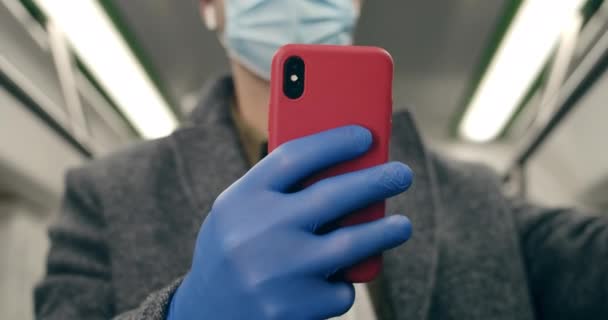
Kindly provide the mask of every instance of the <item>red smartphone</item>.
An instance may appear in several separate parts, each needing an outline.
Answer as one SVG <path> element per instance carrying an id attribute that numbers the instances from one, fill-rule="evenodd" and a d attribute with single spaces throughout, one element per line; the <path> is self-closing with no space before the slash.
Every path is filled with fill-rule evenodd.
<path id="1" fill-rule="evenodd" d="M 287 141 L 345 125 L 361 125 L 370 130 L 374 140 L 369 151 L 359 158 L 334 166 L 312 177 L 306 184 L 325 178 L 386 163 L 388 159 L 389 144 L 391 131 L 393 62 L 389 53 L 382 48 L 372 47 L 314 45 L 286 45 L 279 49 L 275 55 L 272 63 L 270 109 L 269 116 L 269 152 Z M 344 279 L 353 282 L 367 282 L 373 280 L 382 268 L 382 256 L 376 256 L 361 262 L 343 271 Z M 385 203 L 382 201 L 360 210 L 335 223 L 339 226 L 344 226 L 367 222 L 382 218 L 385 214 Z"/>

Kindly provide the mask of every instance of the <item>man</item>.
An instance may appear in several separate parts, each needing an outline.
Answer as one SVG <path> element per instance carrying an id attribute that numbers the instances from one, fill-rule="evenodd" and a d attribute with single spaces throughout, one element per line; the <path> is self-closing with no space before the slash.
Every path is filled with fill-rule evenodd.
<path id="1" fill-rule="evenodd" d="M 204 0 L 200 3 L 207 26 L 217 31 L 231 59 L 233 78 L 220 79 L 207 88 L 202 104 L 191 115 L 190 122 L 167 138 L 148 142 L 68 173 L 64 206 L 57 224 L 50 229 L 51 244 L 47 275 L 36 291 L 36 316 L 46 319 L 324 319 L 348 311 L 354 300 L 353 285 L 340 280 L 338 271 L 374 254 L 396 247 L 386 253 L 383 273 L 373 288 L 374 303 L 382 319 L 599 319 L 608 317 L 608 222 L 605 217 L 590 216 L 567 210 L 547 210 L 501 195 L 499 179 L 483 167 L 459 163 L 436 156 L 424 147 L 409 113 L 396 114 L 393 119 L 392 163 L 324 180 L 298 192 L 289 192 L 292 185 L 319 169 L 362 155 L 369 147 L 372 138 L 365 128 L 354 126 L 339 128 L 290 142 L 261 160 L 267 122 L 270 59 L 279 45 L 290 42 L 349 44 L 361 3 L 351 0 Z M 318 227 L 370 203 L 394 196 L 389 202 L 389 218 L 318 235 Z M 416 230 L 406 245 L 397 246 L 410 238 L 411 222 L 399 213 L 408 214 Z M 405 194 L 412 181 L 412 170 L 416 174 L 415 185 Z"/>

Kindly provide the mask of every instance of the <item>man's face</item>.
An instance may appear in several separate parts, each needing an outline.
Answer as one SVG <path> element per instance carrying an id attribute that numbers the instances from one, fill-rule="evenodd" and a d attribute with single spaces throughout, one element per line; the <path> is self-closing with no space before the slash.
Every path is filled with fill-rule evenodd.
<path id="1" fill-rule="evenodd" d="M 225 17 L 224 13 L 225 3 L 224 5 L 225 0 L 200 0 L 201 8 L 201 12 L 203 19 L 208 19 L 211 17 L 206 17 L 205 10 L 206 12 L 206 6 L 210 6 L 214 7 L 215 17 L 211 19 L 216 19 L 216 30 L 222 33 L 225 23 Z M 360 10 L 364 0 L 352 0 L 356 8 Z"/>

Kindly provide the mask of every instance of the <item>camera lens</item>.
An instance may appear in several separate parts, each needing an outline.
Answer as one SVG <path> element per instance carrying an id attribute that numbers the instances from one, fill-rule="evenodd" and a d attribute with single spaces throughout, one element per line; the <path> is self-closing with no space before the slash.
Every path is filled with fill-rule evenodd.
<path id="1" fill-rule="evenodd" d="M 302 96 L 304 90 L 305 70 L 305 66 L 304 62 L 301 58 L 296 56 L 292 56 L 287 59 L 284 64 L 283 89 L 285 96 L 291 99 L 297 99 Z"/>

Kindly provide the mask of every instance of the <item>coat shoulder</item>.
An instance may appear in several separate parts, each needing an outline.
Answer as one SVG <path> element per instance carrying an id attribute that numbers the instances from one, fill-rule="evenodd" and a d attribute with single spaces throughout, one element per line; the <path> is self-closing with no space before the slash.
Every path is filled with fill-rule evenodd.
<path id="1" fill-rule="evenodd" d="M 104 198 L 108 196 L 117 197 L 131 195 L 143 195 L 163 184 L 179 183 L 176 160 L 170 136 L 162 139 L 140 142 L 107 156 L 93 160 L 83 166 L 69 170 L 66 175 L 66 182 L 67 188 L 81 192 L 86 192 L 97 198 Z"/>

